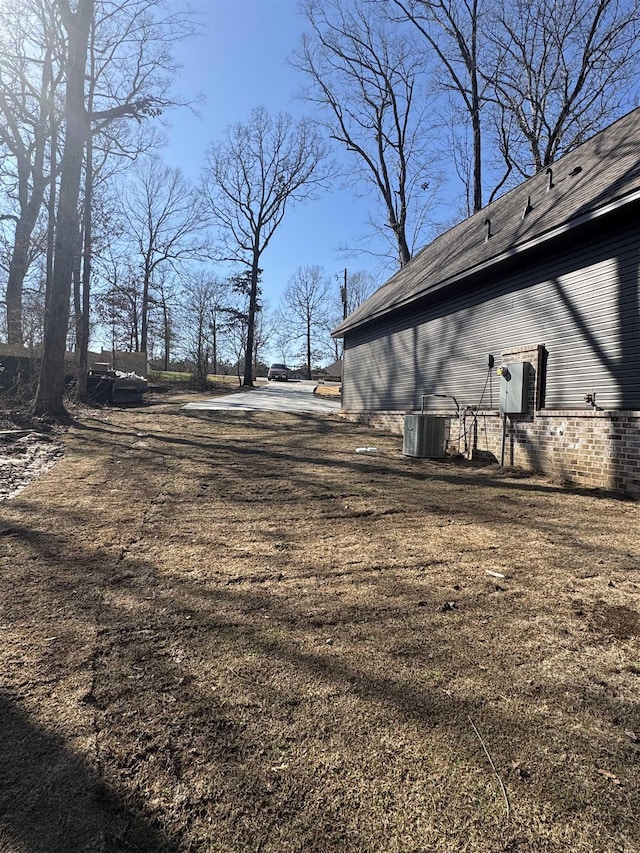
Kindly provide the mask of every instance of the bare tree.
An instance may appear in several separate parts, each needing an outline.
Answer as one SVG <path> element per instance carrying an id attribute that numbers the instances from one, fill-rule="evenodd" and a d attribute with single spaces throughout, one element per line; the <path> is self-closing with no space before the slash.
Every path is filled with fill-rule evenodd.
<path id="1" fill-rule="evenodd" d="M 290 364 L 294 348 L 293 346 L 292 333 L 289 328 L 288 316 L 284 315 L 280 307 L 275 313 L 275 330 L 274 342 L 275 348 L 281 361 L 285 365 Z"/>
<path id="2" fill-rule="evenodd" d="M 264 350 L 273 336 L 274 330 L 272 322 L 272 313 L 267 311 L 263 305 L 263 309 L 256 317 L 254 332 L 253 361 L 253 374 L 257 375 L 258 370 Z"/>
<path id="3" fill-rule="evenodd" d="M 487 34 L 493 49 L 492 65 L 484 70 L 495 92 L 494 100 L 498 108 L 502 153 L 508 167 L 525 177 L 545 168 L 561 155 L 575 147 L 631 106 L 634 79 L 637 87 L 637 61 L 639 46 L 640 8 L 637 3 L 623 0 L 518 0 L 503 6 L 495 27 Z"/>
<path id="4" fill-rule="evenodd" d="M 242 264 L 249 270 L 250 286 L 243 385 L 252 386 L 252 370 L 260 261 L 287 210 L 297 203 L 312 197 L 314 191 L 327 178 L 326 147 L 316 127 L 307 118 L 296 122 L 289 115 L 281 113 L 272 118 L 263 107 L 253 110 L 248 121 L 228 128 L 224 139 L 211 145 L 206 158 L 203 187 L 210 206 L 210 219 L 217 229 L 221 245 L 221 259 Z"/>
<path id="5" fill-rule="evenodd" d="M 240 308 L 228 307 L 222 313 L 223 319 L 219 326 L 227 353 L 230 357 L 230 363 L 235 366 L 239 386 L 243 385 L 243 378 L 246 373 L 247 355 L 247 328 L 246 315 Z M 251 370 L 253 364 L 249 360 L 249 369 Z"/>
<path id="6" fill-rule="evenodd" d="M 211 315 L 210 319 L 211 339 L 211 354 L 212 370 L 214 375 L 218 375 L 225 350 L 225 339 L 224 335 L 227 316 L 227 307 L 230 303 L 228 283 L 214 279 L 215 288 L 212 293 L 210 308 Z"/>
<path id="7" fill-rule="evenodd" d="M 163 362 L 165 371 L 169 371 L 173 351 L 173 347 L 178 337 L 178 313 L 180 286 L 176 277 L 161 278 L 157 286 L 156 304 L 161 316 L 161 323 L 163 351 Z"/>
<path id="8" fill-rule="evenodd" d="M 128 351 L 140 351 L 141 304 L 142 298 L 137 273 L 130 260 L 110 250 L 99 259 L 101 287 L 96 305 L 96 313 L 98 322 L 102 328 L 108 331 L 110 343 L 113 352 L 120 349 Z"/>
<path id="9" fill-rule="evenodd" d="M 384 23 L 376 8 L 359 0 L 347 3 L 343 0 L 303 0 L 302 8 L 311 26 L 311 34 L 305 35 L 292 63 L 306 74 L 311 84 L 303 91 L 306 99 L 320 106 L 326 118 L 322 120 L 330 135 L 355 156 L 356 176 L 370 183 L 384 206 L 384 236 L 390 235 L 394 255 L 400 267 L 410 260 L 416 242 L 424 239 L 425 215 L 438 184 L 438 170 L 428 148 L 425 84 L 422 59 L 406 36 L 396 32 L 393 23 Z"/>
<path id="10" fill-rule="evenodd" d="M 108 134 L 124 153 L 130 153 L 126 145 L 129 138 L 123 131 L 122 120 L 159 115 L 166 107 L 180 105 L 180 99 L 170 93 L 178 68 L 172 52 L 175 43 L 193 34 L 196 28 L 192 14 L 169 0 L 95 0 L 94 39 L 95 60 L 91 68 L 92 106 L 92 129 L 95 134 Z M 139 150 L 136 144 L 134 155 Z"/>
<path id="11" fill-rule="evenodd" d="M 473 212 L 483 207 L 483 171 L 498 164 L 486 155 L 485 130 L 491 134 L 491 151 L 499 153 L 504 165 L 502 175 L 496 178 L 489 200 L 493 199 L 515 172 L 522 178 L 549 165 L 557 157 L 575 147 L 634 103 L 634 82 L 637 78 L 638 29 L 640 10 L 635 0 L 517 0 L 488 5 L 484 0 L 381 0 L 397 20 L 406 20 L 418 30 L 441 64 L 443 85 L 457 98 L 472 129 L 472 160 Z M 453 147 L 457 172 L 466 183 L 467 172 L 460 160 L 460 133 L 454 134 Z M 457 109 L 454 102 L 450 115 L 455 116 Z"/>
<path id="12" fill-rule="evenodd" d="M 172 41 L 192 33 L 192 23 L 189 13 L 167 11 L 164 0 L 98 0 L 90 35 L 88 76 L 86 102 L 91 121 L 91 130 L 86 147 L 82 234 L 82 266 L 81 295 L 76 294 L 76 347 L 78 355 L 77 393 L 81 400 L 86 397 L 87 357 L 89 338 L 89 318 L 93 249 L 93 209 L 94 181 L 106 181 L 107 165 L 115 158 L 134 158 L 143 150 L 149 151 L 156 141 L 154 132 L 131 134 L 124 120 L 136 118 L 140 127 L 142 117 L 158 115 L 169 102 L 166 94 L 170 84 L 170 74 L 176 70 L 169 48 Z M 148 292 L 143 289 L 142 334 L 146 351 L 148 309 Z M 165 361 L 168 357 L 169 313 L 165 300 L 162 304 L 165 351 Z M 100 148 L 102 168 L 94 166 L 94 152 Z"/>
<path id="13" fill-rule="evenodd" d="M 348 273 L 347 277 L 346 288 L 347 314 L 351 313 L 372 295 L 379 288 L 379 283 L 369 271 L 363 270 Z"/>
<path id="14" fill-rule="evenodd" d="M 72 12 L 67 0 L 58 0 L 68 41 L 68 58 L 65 103 L 65 137 L 61 165 L 61 177 L 56 222 L 53 275 L 47 301 L 47 313 L 41 370 L 34 405 L 35 414 L 63 414 L 64 362 L 75 245 L 78 233 L 78 203 L 84 147 L 89 131 L 88 115 L 85 106 L 84 84 L 90 28 L 93 15 L 93 0 L 78 0 L 76 12 Z"/>
<path id="15" fill-rule="evenodd" d="M 0 138 L 14 162 L 15 210 L 11 215 L 15 223 L 14 243 L 6 290 L 8 337 L 11 343 L 22 344 L 21 311 L 22 288 L 31 257 L 32 235 L 48 189 L 48 280 L 52 279 L 56 196 L 55 178 L 58 167 L 57 138 L 61 117 L 60 85 L 65 73 L 68 60 L 62 18 L 70 4 L 54 0 L 21 0 L 19 15 L 12 0 L 3 0 L 0 5 Z M 166 93 L 175 67 L 171 60 L 169 45 L 193 30 L 189 13 L 172 11 L 166 0 L 93 0 L 90 28 L 91 66 L 88 72 L 87 110 L 92 133 L 117 139 L 121 152 L 130 153 L 122 120 L 157 114 L 169 102 Z"/>
<path id="16" fill-rule="evenodd" d="M 341 284 L 339 288 L 332 287 L 328 305 L 325 329 L 328 348 L 337 361 L 342 355 L 342 339 L 331 339 L 331 331 L 339 325 L 345 317 L 351 313 L 372 295 L 379 286 L 378 282 L 371 273 L 365 270 L 361 270 L 350 273 L 346 269 L 344 279 L 340 278 Z"/>
<path id="17" fill-rule="evenodd" d="M 308 380 L 312 375 L 312 365 L 314 358 L 320 357 L 325 349 L 323 338 L 323 333 L 326 328 L 331 298 L 331 282 L 321 267 L 313 265 L 298 268 L 290 279 L 283 294 L 281 312 L 287 319 L 294 338 L 302 342 L 301 353 L 304 359 Z"/>
<path id="18" fill-rule="evenodd" d="M 205 222 L 200 197 L 178 169 L 166 168 L 156 156 L 144 160 L 137 168 L 123 200 L 125 220 L 140 264 L 142 287 L 142 305 L 140 349 L 146 352 L 148 343 L 148 317 L 154 278 L 162 269 L 202 257 L 206 246 L 204 231 Z"/>
<path id="19" fill-rule="evenodd" d="M 222 306 L 228 303 L 228 289 L 225 282 L 206 274 L 200 274 L 188 278 L 185 287 L 185 332 L 187 340 L 187 353 L 194 366 L 193 373 L 194 382 L 199 390 L 206 390 L 210 365 L 217 373 L 220 350 L 220 313 Z"/>
<path id="20" fill-rule="evenodd" d="M 172 24 L 177 24 L 181 17 L 163 16 L 160 11 L 168 4 L 161 0 L 76 0 L 73 12 L 69 0 L 57 0 L 56 7 L 59 11 L 66 36 L 67 49 L 65 107 L 65 140 L 60 169 L 61 176 L 57 207 L 52 280 L 47 292 L 47 316 L 41 374 L 34 405 L 37 412 L 63 412 L 64 370 L 64 353 L 75 248 L 78 237 L 78 214 L 77 207 L 85 144 L 90 135 L 99 134 L 122 119 L 155 116 L 164 105 L 162 94 L 168 85 L 167 72 L 172 40 L 183 34 L 178 27 L 172 32 Z M 85 86 L 89 45 L 95 46 L 94 35 L 99 25 L 103 34 L 108 31 L 116 33 L 115 41 L 101 40 L 101 64 L 91 66 L 91 98 L 87 101 Z M 70 208 L 72 200 L 77 208 L 73 212 Z M 102 71 L 98 87 L 98 70 Z"/>
<path id="21" fill-rule="evenodd" d="M 483 165 L 482 115 L 486 95 L 484 90 L 485 86 L 481 72 L 483 63 L 482 50 L 486 26 L 483 0 L 382 0 L 396 19 L 410 22 L 424 39 L 427 47 L 438 59 L 441 87 L 457 96 L 472 132 L 472 190 L 473 200 L 472 213 L 482 209 L 483 187 L 482 169 Z"/>
<path id="22" fill-rule="evenodd" d="M 15 224 L 6 290 L 7 324 L 8 343 L 21 346 L 23 342 L 22 313 L 23 284 L 34 255 L 32 238 L 43 204 L 47 189 L 54 178 L 55 160 L 48 157 L 52 137 L 57 123 L 56 96 L 64 65 L 62 57 L 63 47 L 61 29 L 55 3 L 44 0 L 37 2 L 26 1 L 18 14 L 5 2 L 0 5 L 0 140 L 12 161 L 11 173 L 4 182 L 14 202 L 14 212 L 5 216 Z"/>

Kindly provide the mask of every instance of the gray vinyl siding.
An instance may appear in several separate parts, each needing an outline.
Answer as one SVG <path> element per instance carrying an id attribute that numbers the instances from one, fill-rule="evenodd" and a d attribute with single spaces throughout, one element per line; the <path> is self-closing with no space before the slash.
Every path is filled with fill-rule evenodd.
<path id="1" fill-rule="evenodd" d="M 376 323 L 345 334 L 343 405 L 346 411 L 409 410 L 420 408 L 422 394 L 449 394 L 466 404 L 494 408 L 498 406 L 499 378 L 486 367 L 489 352 L 499 361 L 501 352 L 520 346 L 543 344 L 548 352 L 545 407 L 549 409 L 584 409 L 584 395 L 597 393 L 597 404 L 606 409 L 640 409 L 640 303 L 639 299 L 640 229 L 628 227 L 614 239 L 586 239 L 582 247 L 559 250 L 551 257 L 547 246 L 545 258 L 529 259 L 528 265 L 501 277 L 497 266 L 493 279 L 472 282 L 466 287 L 460 285 L 452 292 L 432 295 L 431 301 L 391 314 Z M 428 396 L 425 401 L 426 409 L 441 409 L 448 401 Z"/>

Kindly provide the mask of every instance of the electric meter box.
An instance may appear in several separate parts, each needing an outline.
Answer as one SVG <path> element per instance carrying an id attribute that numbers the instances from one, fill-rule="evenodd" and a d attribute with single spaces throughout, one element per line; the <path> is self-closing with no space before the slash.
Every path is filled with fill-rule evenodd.
<path id="1" fill-rule="evenodd" d="M 508 371 L 508 377 L 503 374 L 500 379 L 500 412 L 508 414 L 525 414 L 528 410 L 528 392 L 530 364 L 526 362 L 518 362 L 507 365 Z"/>

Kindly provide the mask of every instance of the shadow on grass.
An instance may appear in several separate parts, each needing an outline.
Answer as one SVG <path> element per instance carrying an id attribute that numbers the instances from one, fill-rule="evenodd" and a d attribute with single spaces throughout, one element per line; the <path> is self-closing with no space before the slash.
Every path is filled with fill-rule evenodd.
<path id="1" fill-rule="evenodd" d="M 120 794 L 106 786 L 96 773 L 67 748 L 63 740 L 35 724 L 20 708 L 19 703 L 8 693 L 0 691 L 0 769 L 0 849 L 22 849 L 30 853 L 74 853 L 78 851 L 109 851 L 132 850 L 148 853 L 178 853 L 178 845 L 155 827 L 138 811 L 123 800 Z"/>
<path id="2" fill-rule="evenodd" d="M 9 693 L 0 704 L 4 736 L 0 749 L 7 784 L 0 788 L 0 813 L 6 830 L 30 852 L 78 850 L 104 835 L 108 850 L 169 851 L 196 849 L 182 838 L 182 832 L 204 844 L 208 816 L 219 816 L 218 838 L 232 850 L 262 849 L 262 841 L 289 822 L 292 832 L 300 831 L 299 812 L 309 800 L 322 802 L 322 779 L 315 779 L 312 768 L 291 770 L 295 784 L 279 789 L 267 756 L 279 746 L 246 731 L 238 708 L 224 707 L 206 683 L 192 679 L 188 662 L 213 649 L 223 662 L 219 677 L 230 677 L 229 660 L 243 660 L 247 652 L 286 677 L 274 684 L 248 679 L 242 691 L 260 732 L 270 731 L 263 718 L 285 713 L 297 679 L 310 678 L 313 683 L 361 700 L 374 713 L 384 713 L 420 723 L 424 730 L 445 729 L 465 763 L 487 772 L 484 757 L 466 719 L 471 715 L 490 737 L 493 756 L 500 768 L 507 768 L 514 755 L 514 731 L 525 745 L 540 736 L 495 703 L 487 710 L 483 696 L 465 700 L 434 686 L 418 689 L 393 670 L 381 677 L 367 671 L 367 640 L 363 635 L 361 656 L 342 656 L 323 645 L 314 650 L 301 642 L 315 623 L 303 605 L 277 594 L 232 588 L 204 575 L 201 581 L 161 574 L 159 565 L 140 558 L 117 561 L 114 553 L 84 545 L 70 553 L 68 537 L 13 523 L 10 538 L 27 542 L 47 560 L 35 579 L 39 596 L 49 609 L 73 615 L 79 633 L 97 627 L 96 678 L 90 700 L 96 709 L 102 754 L 118 768 L 119 782 L 108 787 L 54 736 L 43 731 L 23 714 Z M 185 805 L 179 813 L 166 816 L 178 826 L 180 842 L 165 836 L 142 816 L 146 778 L 150 781 L 162 774 L 164 788 L 185 785 Z M 424 666 L 435 669 L 467 668 L 468 661 L 447 659 L 447 635 L 455 628 L 448 619 L 434 615 L 427 633 L 430 658 Z M 638 703 L 594 696 L 583 701 L 596 718 L 633 720 Z M 625 817 L 614 790 L 602 796 L 608 810 L 601 821 L 613 831 Z M 191 801 L 189 766 L 198 762 L 212 789 Z M 342 625 L 355 631 L 372 616 L 369 603 L 349 610 Z M 556 820 L 560 822 L 586 805 L 578 788 Z M 323 832 L 339 834 L 341 815 L 327 810 Z M 629 750 L 609 742 L 609 760 L 620 764 L 629 759 Z M 562 748 L 562 737 L 554 731 L 544 731 L 545 748 Z M 397 612 L 378 612 L 377 622 L 388 620 L 388 636 L 392 638 Z M 108 592 L 96 625 L 96 590 Z M 168 651 L 174 641 L 185 649 L 183 662 Z M 541 785 L 534 793 L 541 803 L 554 796 Z M 572 688 L 566 684 L 552 687 L 550 695 Z"/>
<path id="3" fill-rule="evenodd" d="M 22 554 L 23 580 L 30 585 L 11 618 L 28 641 L 35 610 L 61 614 L 78 637 L 96 633 L 95 680 L 90 696 L 103 762 L 110 773 L 108 784 L 76 756 L 62 739 L 44 731 L 20 709 L 18 696 L 7 692 L 0 709 L 10 735 L 0 754 L 14 774 L 5 788 L 0 776 L 0 824 L 30 852 L 76 850 L 81 846 L 47 843 L 65 824 L 92 839 L 103 831 L 113 850 L 163 851 L 204 849 L 212 817 L 221 849 L 254 851 L 282 827 L 301 833 L 300 814 L 310 820 L 307 804 L 324 802 L 323 779 L 311 761 L 289 771 L 289 783 L 273 776 L 278 744 L 269 741 L 271 716 L 287 719 L 297 684 L 307 679 L 321 690 L 359 700 L 369 713 L 419 722 L 423 730 L 445 731 L 462 762 L 486 774 L 486 761 L 466 718 L 472 716 L 488 736 L 499 768 L 509 767 L 517 744 L 534 744 L 541 733 L 509 713 L 507 706 L 484 701 L 485 676 L 467 659 L 449 659 L 450 639 L 465 614 L 418 616 L 381 597 L 374 612 L 365 600 L 332 618 L 313 611 L 291 591 L 243 588 L 244 579 L 216 572 L 216 553 L 209 554 L 198 579 L 166 573 L 162 547 L 176 547 L 171 521 L 180 510 L 168 500 L 155 525 L 141 532 L 134 522 L 122 532 L 125 537 L 141 536 L 143 546 L 119 559 L 121 537 L 114 537 L 113 548 L 92 546 L 89 533 L 99 520 L 89 511 L 75 511 L 73 528 L 64 529 L 63 507 L 47 506 L 48 519 L 42 520 L 42 507 L 23 498 L 15 504 L 14 519 L 2 533 L 14 548 L 13 567 Z M 78 441 L 95 450 L 97 466 L 110 454 L 127 459 L 112 484 L 121 486 L 124 500 L 135 495 L 153 504 L 152 467 L 162 455 L 185 464 L 185 484 L 195 492 L 206 474 L 240 530 L 246 519 L 245 493 L 234 484 L 253 482 L 259 500 L 273 501 L 274 472 L 300 490 L 299 501 L 336 497 L 336 488 L 327 488 L 327 473 L 336 472 L 346 489 L 367 487 L 354 473 L 378 476 L 371 498 L 386 507 L 385 478 L 431 479 L 461 488 L 473 485 L 545 493 L 564 491 L 535 483 L 508 483 L 434 464 L 397 469 L 395 461 L 351 460 L 347 450 L 309 452 L 291 442 L 309 442 L 321 427 L 314 418 L 286 418 L 284 439 L 271 419 L 256 418 L 251 425 L 265 437 L 264 444 L 252 433 L 228 441 L 212 432 L 189 438 L 165 434 L 154 424 L 143 433 L 159 445 L 135 449 L 142 432 L 93 421 L 79 430 Z M 437 686 L 418 687 L 393 667 L 369 671 L 367 623 L 379 638 L 392 638 L 400 620 L 413 620 L 430 654 L 420 661 L 425 670 L 472 672 L 479 685 L 478 698 L 458 698 Z M 191 660 L 204 659 L 214 682 L 244 678 L 228 668 L 249 660 L 278 675 L 278 680 L 246 678 L 242 690 L 244 706 L 225 704 L 211 682 L 192 677 Z M 618 718 L 631 728 L 639 703 L 595 694 L 584 699 L 584 711 L 608 723 Z M 328 840 L 322 850 L 348 849 L 338 837 L 347 834 L 348 811 L 329 807 L 313 817 Z M 359 653 L 349 655 L 312 639 L 334 623 L 350 634 Z M 627 816 L 610 785 L 601 824 L 614 833 Z M 159 779 L 163 800 L 153 813 L 162 814 L 173 835 L 165 837 L 145 815 Z M 555 821 L 568 826 L 584 804 L 580 786 Z M 603 742 L 596 748 L 607 749 L 611 765 L 629 762 L 629 749 L 618 743 Z M 474 519 L 492 521 L 496 511 L 484 495 L 469 509 Z M 458 489 L 451 489 L 442 506 L 421 509 L 456 517 Z M 544 749 L 563 751 L 566 732 L 543 730 Z M 579 691 L 568 682 L 545 687 L 546 697 L 562 703 L 564 691 Z M 33 781 L 54 779 L 36 803 L 28 799 Z M 426 589 L 406 583 L 402 593 L 406 600 L 424 598 Z M 553 793 L 541 783 L 530 796 L 553 806 Z M 78 791 L 78 806 L 63 802 L 64 790 Z M 316 726 L 325 724 L 320 710 L 314 705 Z M 143 558 L 144 540 L 157 557 Z M 214 523 L 204 510 L 198 524 Z M 294 572 L 295 554 L 283 563 Z M 569 790 L 572 775 L 568 771 L 562 783 Z M 368 535 L 364 520 L 360 520 L 360 536 Z M 350 426 L 347 436 L 363 434 Z M 321 513 L 307 515 L 321 522 Z"/>
<path id="4" fill-rule="evenodd" d="M 389 476 L 394 479 L 420 482 L 431 481 L 462 487 L 480 487 L 537 494 L 573 494 L 596 498 L 629 501 L 628 497 L 616 492 L 543 482 L 534 473 L 518 469 L 499 469 L 495 466 L 478 466 L 465 460 L 448 460 L 416 459 L 409 457 L 381 461 L 379 456 L 355 456 L 355 448 L 351 451 L 330 448 L 322 453 L 304 443 L 309 437 L 330 435 L 334 431 L 340 441 L 352 435 L 355 443 L 362 441 L 363 429 L 351 424 L 345 429 L 343 423 L 307 415 L 278 415 L 280 422 L 274 422 L 273 418 L 260 413 L 248 419 L 246 424 L 239 424 L 236 416 L 226 415 L 218 420 L 222 425 L 239 427 L 239 434 L 230 438 L 221 439 L 210 433 L 200 433 L 188 439 L 163 433 L 150 427 L 145 427 L 145 436 L 164 445 L 199 449 L 206 455 L 235 453 L 240 459 L 267 459 L 282 463 L 282 471 L 289 471 L 297 464 L 310 464 L 323 468 L 348 472 L 360 472 L 366 469 L 369 473 Z M 124 436 L 140 438 L 141 432 L 114 427 L 110 422 L 94 421 L 74 425 L 87 435 L 102 436 L 106 441 Z M 269 434 L 271 441 L 262 444 L 249 435 L 249 427 Z M 202 420 L 212 422 L 209 417 L 197 417 Z M 148 452 L 163 452 L 152 448 L 147 448 Z M 218 470 L 221 463 L 215 462 Z"/>

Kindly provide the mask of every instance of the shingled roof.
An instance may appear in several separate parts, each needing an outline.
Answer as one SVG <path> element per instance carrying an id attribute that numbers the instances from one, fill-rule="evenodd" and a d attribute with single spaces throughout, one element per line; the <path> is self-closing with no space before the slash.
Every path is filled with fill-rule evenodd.
<path id="1" fill-rule="evenodd" d="M 333 331 L 335 337 L 413 302 L 519 253 L 524 252 L 577 226 L 640 198 L 640 108 L 628 114 L 561 158 L 548 169 L 530 178 L 489 205 L 431 242 Z"/>

